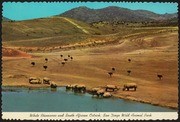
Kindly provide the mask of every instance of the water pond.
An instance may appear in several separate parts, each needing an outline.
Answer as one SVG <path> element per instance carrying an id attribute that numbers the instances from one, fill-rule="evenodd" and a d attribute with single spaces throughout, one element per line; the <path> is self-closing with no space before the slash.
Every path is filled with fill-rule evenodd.
<path id="1" fill-rule="evenodd" d="M 32 89 L 20 87 L 2 87 L 2 111 L 5 112 L 178 112 L 175 110 L 163 107 L 155 106 L 148 104 L 142 103 L 126 100 L 115 98 L 110 98 L 106 99 L 102 98 L 93 98 L 92 95 L 88 94 L 89 93 L 82 94 L 74 93 L 70 91 L 67 92 L 64 87 L 58 87 L 56 91 L 53 91 L 49 88 L 44 88 Z"/>

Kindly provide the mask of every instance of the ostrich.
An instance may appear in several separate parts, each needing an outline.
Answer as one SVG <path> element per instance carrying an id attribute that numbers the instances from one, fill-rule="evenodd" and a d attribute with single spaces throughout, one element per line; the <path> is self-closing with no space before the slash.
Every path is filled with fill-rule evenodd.
<path id="1" fill-rule="evenodd" d="M 128 62 L 131 62 L 131 59 L 128 59 Z"/>
<path id="2" fill-rule="evenodd" d="M 109 76 L 111 77 L 113 74 L 113 72 L 108 72 Z"/>
<path id="3" fill-rule="evenodd" d="M 35 66 L 35 62 L 31 62 L 31 65 L 34 66 Z"/>
<path id="4" fill-rule="evenodd" d="M 68 61 L 68 59 L 64 59 L 64 61 Z"/>
<path id="5" fill-rule="evenodd" d="M 49 58 L 45 58 L 46 64 L 48 60 L 48 59 Z"/>
<path id="6" fill-rule="evenodd" d="M 127 72 L 129 76 L 131 72 L 131 71 L 132 70 L 128 70 Z"/>
<path id="7" fill-rule="evenodd" d="M 112 70 L 113 71 L 117 70 L 113 67 Z"/>
<path id="8" fill-rule="evenodd" d="M 160 81 L 163 77 L 163 76 L 159 74 L 157 74 L 157 76 L 159 79 Z"/>
<path id="9" fill-rule="evenodd" d="M 65 62 L 60 63 L 64 66 L 65 64 Z"/>
<path id="10" fill-rule="evenodd" d="M 46 72 L 46 69 L 49 67 L 45 65 L 43 67 L 45 70 Z"/>

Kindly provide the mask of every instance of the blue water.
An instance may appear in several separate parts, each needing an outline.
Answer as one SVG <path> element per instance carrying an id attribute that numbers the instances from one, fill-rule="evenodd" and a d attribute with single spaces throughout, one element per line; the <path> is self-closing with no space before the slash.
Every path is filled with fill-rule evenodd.
<path id="1" fill-rule="evenodd" d="M 151 105 L 132 101 L 115 98 L 110 98 L 106 99 L 102 98 L 93 98 L 92 95 L 88 94 L 89 93 L 84 94 L 80 94 L 74 93 L 70 91 L 66 92 L 65 88 L 61 87 L 59 89 L 58 87 L 56 91 L 51 91 L 51 89 L 50 88 L 46 88 L 36 89 L 31 90 L 27 88 L 13 87 L 3 87 L 2 96 L 2 111 L 5 112 L 177 112 L 177 110 L 156 106 Z"/>

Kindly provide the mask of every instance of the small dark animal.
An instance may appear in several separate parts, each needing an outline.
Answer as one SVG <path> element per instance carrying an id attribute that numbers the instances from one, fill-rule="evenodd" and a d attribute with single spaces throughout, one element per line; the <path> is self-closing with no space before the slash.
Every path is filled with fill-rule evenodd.
<path id="1" fill-rule="evenodd" d="M 34 66 L 35 66 L 35 62 L 31 62 L 31 65 Z"/>
<path id="2" fill-rule="evenodd" d="M 73 60 L 73 57 L 71 57 L 71 60 Z"/>
<path id="3" fill-rule="evenodd" d="M 108 72 L 109 76 L 111 77 L 113 74 L 113 72 Z"/>
<path id="4" fill-rule="evenodd" d="M 132 70 L 128 70 L 127 72 L 129 76 L 131 72 L 131 71 Z"/>
<path id="5" fill-rule="evenodd" d="M 70 57 L 70 55 L 67 56 Z"/>
<path id="6" fill-rule="evenodd" d="M 158 74 L 157 73 L 157 77 L 159 78 L 160 81 L 163 77 L 163 76 Z"/>
<path id="7" fill-rule="evenodd" d="M 65 64 L 65 62 L 60 63 L 64 66 Z"/>
<path id="8" fill-rule="evenodd" d="M 48 60 L 46 57 L 45 59 L 46 63 Z"/>
<path id="9" fill-rule="evenodd" d="M 128 62 L 131 62 L 131 59 L 128 59 Z"/>
<path id="10" fill-rule="evenodd" d="M 43 67 L 45 70 L 46 72 L 46 69 L 49 67 L 45 65 Z"/>
<path id="11" fill-rule="evenodd" d="M 63 57 L 62 53 L 60 56 Z"/>
<path id="12" fill-rule="evenodd" d="M 115 68 L 113 66 L 112 71 L 115 71 Z"/>
<path id="13" fill-rule="evenodd" d="M 64 59 L 64 61 L 68 61 L 68 59 Z"/>

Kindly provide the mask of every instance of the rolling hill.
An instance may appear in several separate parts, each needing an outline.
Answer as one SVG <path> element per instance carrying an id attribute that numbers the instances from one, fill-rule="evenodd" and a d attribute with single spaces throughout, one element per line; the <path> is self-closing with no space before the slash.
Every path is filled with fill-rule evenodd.
<path id="1" fill-rule="evenodd" d="M 74 47 L 74 45 L 82 46 L 86 43 L 89 47 L 89 45 L 95 45 L 98 43 L 112 41 L 116 41 L 122 38 L 132 34 L 139 33 L 143 32 L 149 29 L 149 32 L 154 32 L 164 30 L 164 26 L 162 22 L 156 23 L 145 23 L 146 21 L 163 20 L 168 20 L 169 22 L 173 21 L 175 24 L 177 20 L 176 14 L 168 14 L 161 16 L 151 12 L 142 10 L 132 11 L 132 10 L 116 7 L 109 7 L 102 9 L 95 10 L 84 7 L 81 7 L 68 11 L 61 15 L 51 17 L 35 19 L 30 20 L 18 21 L 2 21 L 2 40 L 3 46 L 12 47 L 10 46 L 21 47 L 56 47 L 61 48 L 61 46 L 65 46 Z M 124 20 L 128 20 L 123 23 L 108 23 L 104 22 L 90 23 L 96 21 L 109 21 L 111 22 L 116 21 L 120 21 L 119 19 Z M 170 24 L 169 23 L 165 26 L 169 27 Z M 137 21 L 142 21 L 142 22 L 137 23 Z M 136 23 L 134 23 L 131 21 L 136 21 Z M 159 28 L 153 28 L 157 26 Z M 147 26 L 148 28 L 143 28 Z M 127 22 L 130 20 L 131 22 Z"/>
<path id="2" fill-rule="evenodd" d="M 109 7 L 108 7 L 100 9 L 92 9 L 85 7 L 80 7 L 72 9 L 61 14 L 59 15 L 62 16 L 67 17 L 82 21 L 89 23 L 103 21 L 107 21 L 111 22 L 116 21 L 127 21 L 136 22 L 153 21 L 161 21 L 169 19 L 176 17 L 177 19 L 177 13 L 173 14 L 158 14 L 145 10 L 132 10 L 124 8 L 112 6 L 111 6 Z"/>
<path id="3" fill-rule="evenodd" d="M 21 40 L 32 39 L 45 38 L 62 36 L 79 35 L 85 35 L 92 34 L 99 31 L 98 29 L 90 27 L 90 25 L 85 23 L 68 18 L 58 17 L 50 17 L 52 18 L 47 18 L 28 20 L 24 21 L 8 22 L 3 22 L 2 25 L 2 37 L 3 41 L 10 41 Z M 89 32 L 87 33 L 83 32 L 85 31 Z"/>
<path id="4" fill-rule="evenodd" d="M 4 17 L 2 17 L 2 21 L 11 21 L 11 19 Z"/>

